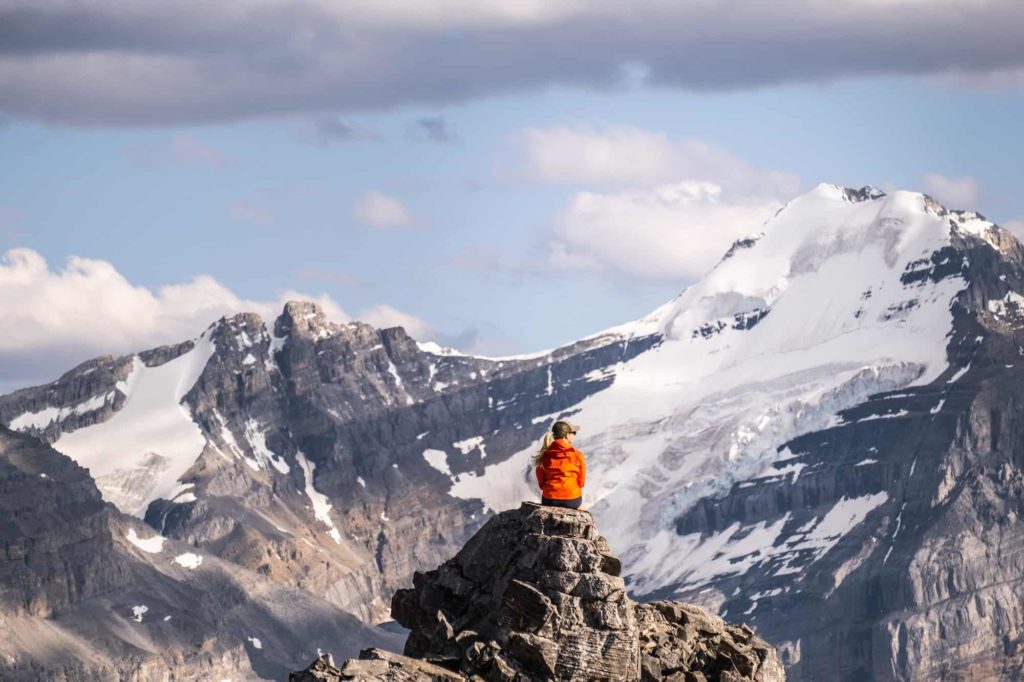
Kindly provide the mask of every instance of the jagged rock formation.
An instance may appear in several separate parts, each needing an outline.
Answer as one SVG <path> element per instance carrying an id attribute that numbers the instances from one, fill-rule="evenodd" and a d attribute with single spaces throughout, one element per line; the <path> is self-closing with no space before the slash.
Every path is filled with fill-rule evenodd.
<path id="1" fill-rule="evenodd" d="M 392 601 L 392 616 L 411 630 L 402 658 L 371 651 L 335 670 L 323 659 L 291 679 L 435 680 L 484 679 L 505 682 L 532 680 L 586 681 L 725 680 L 784 681 L 785 675 L 773 649 L 745 626 L 731 626 L 697 606 L 671 601 L 637 604 L 627 596 L 619 560 L 597 531 L 589 512 L 524 503 L 520 509 L 504 512 L 491 519 L 456 556 L 431 572 L 414 574 L 414 588 L 397 591 Z M 417 668 L 416 658 L 441 669 Z"/>
<path id="2" fill-rule="evenodd" d="M 287 585 L 310 591 L 367 620 L 386 618 L 389 595 L 417 569 L 448 557 L 486 520 L 486 512 L 478 500 L 452 498 L 447 492 L 456 476 L 483 474 L 489 452 L 510 452 L 530 446 L 547 427 L 535 415 L 555 414 L 608 385 L 611 378 L 589 374 L 642 352 L 658 340 L 653 336 L 625 342 L 617 333 L 595 337 L 532 359 L 500 361 L 471 357 L 416 343 L 400 327 L 380 330 L 361 323 L 334 324 L 313 303 L 291 302 L 271 326 L 252 313 L 218 320 L 197 339 L 121 358 L 102 357 L 75 368 L 50 385 L 25 389 L 0 397 L 0 422 L 40 437 L 88 466 L 106 500 L 145 520 L 157 530 Z M 125 412 L 140 392 L 150 404 L 160 391 L 168 394 L 160 411 Z M 160 430 L 123 437 L 141 423 L 163 424 L 179 419 L 174 441 Z M 426 450 L 448 454 L 443 472 L 423 458 Z M 181 422 L 179 403 L 188 410 Z"/>
<path id="3" fill-rule="evenodd" d="M 119 680 L 125 682 L 145 682 L 170 679 L 279 679 L 322 647 L 343 647 L 354 653 L 370 639 L 383 646 L 398 641 L 393 635 L 367 627 L 352 616 L 304 591 L 283 587 L 266 578 L 159 535 L 150 528 L 103 503 L 95 484 L 84 469 L 34 438 L 0 427 L 0 678 L 6 682 Z"/>
<path id="4" fill-rule="evenodd" d="M 590 466 L 590 509 L 621 554 L 626 585 L 637 600 L 682 599 L 747 623 L 776 645 L 792 679 L 894 680 L 1018 677 L 1024 641 L 1022 547 L 1021 434 L 1024 339 L 1024 249 L 1013 236 L 974 212 L 948 210 L 923 194 L 821 186 L 789 203 L 756 234 L 738 241 L 708 275 L 649 316 L 544 354 L 508 359 L 473 358 L 410 339 L 402 330 L 330 323 L 313 304 L 291 302 L 275 321 L 242 314 L 218 321 L 198 338 L 123 358 L 98 357 L 49 384 L 0 397 L 0 423 L 44 439 L 88 469 L 105 498 L 172 540 L 286 587 L 323 598 L 369 622 L 386 617 L 389 597 L 413 575 L 452 556 L 492 513 L 535 496 L 527 456 L 552 420 L 568 415 L 585 426 L 580 443 Z M 71 588 L 53 586 L 32 609 L 45 609 L 80 589 L 72 575 Z M 136 428 L 139 424 L 171 425 L 173 434 Z"/>
<path id="5" fill-rule="evenodd" d="M 113 545 L 109 528 L 109 512 L 87 471 L 63 455 L 43 447 L 35 440 L 0 427 L 0 542 L 3 550 L 0 554 L 0 603 L 5 614 L 14 617 L 49 617 L 77 602 L 125 586 L 129 577 L 127 566 L 115 558 L 111 560 Z"/>

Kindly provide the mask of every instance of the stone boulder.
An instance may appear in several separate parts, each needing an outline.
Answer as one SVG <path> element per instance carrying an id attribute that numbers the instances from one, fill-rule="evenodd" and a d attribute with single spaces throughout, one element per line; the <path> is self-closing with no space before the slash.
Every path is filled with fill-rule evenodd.
<path id="1" fill-rule="evenodd" d="M 713 680 L 776 682 L 786 678 L 773 649 L 744 625 L 733 626 L 695 605 L 666 601 L 640 605 L 629 598 L 620 572 L 621 563 L 597 531 L 590 512 L 526 504 L 493 517 L 453 558 L 431 572 L 414 574 L 414 588 L 399 590 L 392 599 L 392 617 L 410 630 L 403 656 L 371 650 L 320 677 L 292 677 L 295 682 L 310 680 L 486 680 L 496 682 L 524 682 L 532 680 L 584 681 Z M 320 662 L 300 674 L 309 675 Z"/>

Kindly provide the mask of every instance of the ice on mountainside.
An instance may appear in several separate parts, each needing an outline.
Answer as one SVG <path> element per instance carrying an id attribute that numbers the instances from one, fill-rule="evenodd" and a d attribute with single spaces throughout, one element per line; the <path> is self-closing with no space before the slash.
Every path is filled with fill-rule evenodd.
<path id="1" fill-rule="evenodd" d="M 138 356 L 134 357 L 131 373 L 119 388 L 127 397 L 123 407 L 108 420 L 64 434 L 54 443 L 54 447 L 89 469 L 104 497 L 126 513 L 142 516 L 150 502 L 166 495 L 178 485 L 178 480 L 193 464 L 206 444 L 206 439 L 182 400 L 195 383 L 215 349 L 208 329 L 191 350 L 159 366 L 148 367 Z"/>
<path id="2" fill-rule="evenodd" d="M 730 555 L 747 547 L 730 548 L 729 536 L 701 539 L 671 533 L 672 521 L 700 498 L 725 492 L 735 483 L 768 474 L 772 464 L 786 456 L 775 449 L 797 435 L 828 427 L 837 412 L 865 400 L 869 394 L 932 382 L 946 369 L 945 340 L 953 325 L 949 304 L 966 285 L 959 263 L 927 262 L 927 276 L 900 278 L 916 263 L 951 245 L 951 224 L 924 195 L 907 192 L 851 191 L 831 185 L 821 185 L 782 208 L 756 237 L 737 245 L 714 269 L 675 299 L 638 322 L 606 330 L 626 337 L 658 329 L 666 342 L 618 366 L 611 386 L 581 401 L 573 418 L 585 427 L 579 444 L 588 457 L 587 500 L 613 544 L 624 548 L 628 571 L 641 589 L 654 589 L 698 569 L 696 558 L 711 552 L 711 542 Z M 535 494 L 528 470 L 530 448 L 478 475 L 462 475 L 449 492 L 461 498 L 479 498 L 493 510 Z M 880 500 L 856 501 L 856 515 L 836 509 L 846 520 L 809 533 L 805 541 L 825 549 Z M 782 526 L 750 531 L 770 546 Z M 965 222 L 973 233 L 983 229 L 973 221 Z"/>

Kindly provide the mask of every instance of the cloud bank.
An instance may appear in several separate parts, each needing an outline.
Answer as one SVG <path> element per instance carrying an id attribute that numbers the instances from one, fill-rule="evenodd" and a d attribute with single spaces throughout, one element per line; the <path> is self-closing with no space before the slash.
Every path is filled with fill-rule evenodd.
<path id="1" fill-rule="evenodd" d="M 801 82 L 825 82 L 852 77 L 898 75 L 941 77 L 982 87 L 1020 87 L 1024 71 L 1023 4 L 1017 0 L 850 0 L 841 3 L 801 0 L 745 3 L 587 0 L 557 2 L 488 0 L 382 1 L 276 0 L 242 3 L 140 1 L 4 0 L 0 3 L 0 111 L 12 115 L 77 125 L 180 125 L 299 113 L 321 115 L 377 110 L 411 104 L 441 104 L 556 85 L 595 88 L 629 87 L 639 80 L 654 86 L 704 90 L 732 90 Z"/>
<path id="2" fill-rule="evenodd" d="M 683 284 L 701 276 L 716 263 L 735 240 L 755 232 L 785 201 L 800 191 L 800 180 L 793 174 L 755 166 L 725 150 L 694 139 L 672 139 L 660 132 L 620 126 L 603 129 L 588 127 L 560 127 L 526 130 L 521 134 L 521 177 L 528 181 L 582 186 L 552 223 L 548 264 L 562 270 L 588 270 L 598 273 L 612 273 L 632 280 L 671 280 Z"/>
<path id="3" fill-rule="evenodd" d="M 51 380 L 81 361 L 103 354 L 125 354 L 195 337 L 220 316 L 253 311 L 269 322 L 275 320 L 288 300 L 310 300 L 319 304 L 332 321 L 345 322 L 354 319 L 327 294 L 311 295 L 292 290 L 282 291 L 273 302 L 242 299 L 212 277 L 203 274 L 186 283 L 169 285 L 153 290 L 130 283 L 110 262 L 72 256 L 63 269 L 52 268 L 38 252 L 24 247 L 7 251 L 0 264 L 0 391 Z M 380 327 L 403 325 L 415 339 L 437 338 L 435 330 L 420 318 L 385 305 L 372 306 L 355 317 Z"/>

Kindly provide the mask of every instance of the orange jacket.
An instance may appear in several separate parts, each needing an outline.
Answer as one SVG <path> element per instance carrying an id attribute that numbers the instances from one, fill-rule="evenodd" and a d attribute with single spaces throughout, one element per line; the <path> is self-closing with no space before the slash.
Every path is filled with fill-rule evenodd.
<path id="1" fill-rule="evenodd" d="M 536 468 L 537 479 L 544 498 L 564 500 L 581 498 L 586 476 L 586 466 L 583 453 L 576 449 L 563 437 L 553 441 L 547 449 L 541 462 Z"/>

